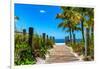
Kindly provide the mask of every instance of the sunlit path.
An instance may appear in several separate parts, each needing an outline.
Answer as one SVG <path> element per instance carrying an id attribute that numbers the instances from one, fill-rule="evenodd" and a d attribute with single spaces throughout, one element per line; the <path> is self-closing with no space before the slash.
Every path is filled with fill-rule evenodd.
<path id="1" fill-rule="evenodd" d="M 53 46 L 55 47 L 51 50 L 50 51 L 49 57 L 46 59 L 46 63 L 61 63 L 74 61 L 78 61 L 79 60 L 71 51 L 65 44 L 60 45 L 62 44 L 57 44 Z"/>

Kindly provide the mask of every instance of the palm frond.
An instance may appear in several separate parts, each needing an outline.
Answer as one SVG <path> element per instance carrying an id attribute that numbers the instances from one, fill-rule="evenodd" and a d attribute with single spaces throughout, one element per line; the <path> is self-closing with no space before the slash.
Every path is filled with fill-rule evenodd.
<path id="1" fill-rule="evenodd" d="M 58 28 L 62 28 L 64 31 L 66 28 L 66 23 L 63 23 L 63 22 L 59 24 L 58 27 Z"/>
<path id="2" fill-rule="evenodd" d="M 14 16 L 14 19 L 19 20 L 19 17 L 18 16 Z"/>

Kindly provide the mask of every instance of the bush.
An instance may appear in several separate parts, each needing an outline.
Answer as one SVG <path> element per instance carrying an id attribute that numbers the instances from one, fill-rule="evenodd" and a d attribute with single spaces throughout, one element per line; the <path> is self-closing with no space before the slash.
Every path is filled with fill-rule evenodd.
<path id="1" fill-rule="evenodd" d="M 30 47 L 28 44 L 27 38 L 26 40 L 23 40 L 23 38 L 24 38 L 22 34 L 15 34 L 15 53 L 14 51 L 15 55 L 14 53 L 14 59 L 15 65 L 19 65 L 32 64 L 36 63 L 36 61 L 34 57 L 33 57 L 31 52 Z"/>
<path id="2" fill-rule="evenodd" d="M 70 42 L 66 44 L 71 47 L 72 47 L 74 52 L 75 52 L 79 55 L 84 55 L 85 50 L 84 46 L 84 42 L 82 41 L 80 42 L 75 44 L 71 44 Z M 92 40 L 90 45 L 89 43 L 89 47 L 88 45 L 87 50 L 88 54 L 87 52 L 88 56 L 83 58 L 83 60 L 87 61 L 95 59 L 94 58 L 94 44 Z"/>
<path id="3" fill-rule="evenodd" d="M 15 33 L 15 52 L 13 53 L 15 53 L 14 57 L 14 61 L 15 65 L 22 65 L 31 64 L 35 64 L 36 62 L 36 57 L 39 57 L 45 59 L 45 55 L 48 53 L 48 49 L 51 49 L 53 46 L 53 41 L 49 39 L 47 40 L 46 38 L 46 42 L 44 42 L 42 37 L 40 35 L 36 34 L 33 36 L 33 40 L 32 44 L 33 42 L 32 47 L 29 46 L 28 41 L 28 35 L 24 35 L 21 33 Z"/>

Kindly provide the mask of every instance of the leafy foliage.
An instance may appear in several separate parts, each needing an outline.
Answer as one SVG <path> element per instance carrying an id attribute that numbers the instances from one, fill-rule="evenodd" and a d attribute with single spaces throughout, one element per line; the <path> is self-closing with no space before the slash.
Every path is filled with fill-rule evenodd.
<path id="1" fill-rule="evenodd" d="M 93 42 L 94 44 L 93 39 L 93 35 L 94 31 L 93 30 L 94 26 L 93 28 L 94 24 L 94 9 L 92 8 L 84 8 L 80 7 L 82 8 L 78 7 L 63 7 L 62 5 L 61 10 L 62 8 L 62 12 L 57 14 L 56 18 L 58 19 L 62 19 L 62 21 L 63 22 L 59 23 L 58 28 L 62 28 L 65 32 L 69 32 L 70 40 L 69 44 L 67 41 L 66 43 L 68 43 L 70 47 L 71 46 L 74 50 L 74 51 L 80 54 L 81 54 L 85 55 L 84 54 L 85 49 L 84 46 L 86 42 L 84 42 L 85 36 L 89 37 L 86 39 L 88 45 L 87 50 L 87 52 L 88 56 L 92 56 L 93 58 L 94 54 L 94 46 Z M 73 41 L 76 41 L 75 37 L 74 37 L 76 33 L 73 32 L 75 31 L 81 31 L 82 32 L 82 36 L 83 38 L 82 42 L 78 43 Z M 85 32 L 84 28 L 86 28 L 86 31 L 87 35 L 84 35 L 84 30 Z"/>
<path id="2" fill-rule="evenodd" d="M 23 33 L 15 33 L 15 50 L 14 54 L 15 52 L 14 58 L 15 62 L 14 60 L 16 66 L 17 65 L 22 65 L 31 64 L 35 64 L 36 62 L 36 57 L 39 57 L 45 59 L 45 55 L 47 54 L 49 48 L 50 49 L 51 49 L 53 45 L 53 41 L 49 39 L 48 39 L 46 43 L 42 41 L 44 40 L 43 39 L 40 35 L 36 34 L 33 36 L 33 46 L 31 50 L 31 48 L 28 43 L 28 34 L 26 35 L 21 34 Z M 33 56 L 34 53 L 35 56 Z M 32 50 L 32 52 L 30 51 Z"/>

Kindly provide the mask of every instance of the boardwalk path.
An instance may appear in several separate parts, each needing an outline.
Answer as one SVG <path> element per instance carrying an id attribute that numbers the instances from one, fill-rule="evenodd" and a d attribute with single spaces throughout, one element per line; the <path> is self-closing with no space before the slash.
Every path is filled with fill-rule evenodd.
<path id="1" fill-rule="evenodd" d="M 53 49 L 51 50 L 50 51 L 49 57 L 46 59 L 46 63 L 61 63 L 73 61 L 78 61 L 79 59 L 73 54 L 72 53 L 70 49 L 65 45 L 58 45 L 60 46 L 56 45 L 55 45 Z"/>

